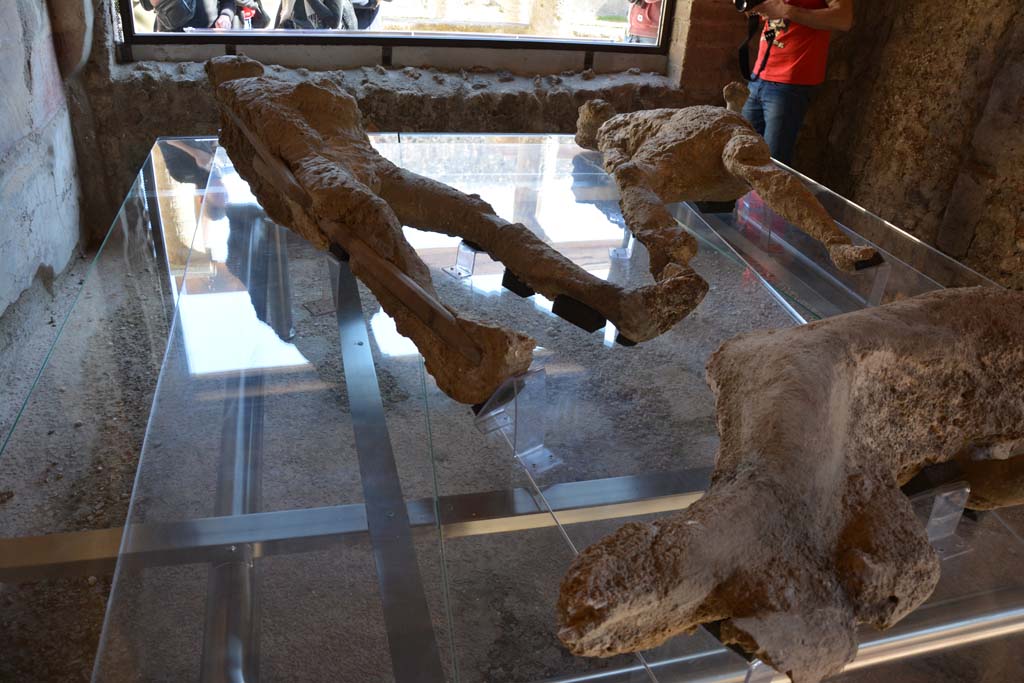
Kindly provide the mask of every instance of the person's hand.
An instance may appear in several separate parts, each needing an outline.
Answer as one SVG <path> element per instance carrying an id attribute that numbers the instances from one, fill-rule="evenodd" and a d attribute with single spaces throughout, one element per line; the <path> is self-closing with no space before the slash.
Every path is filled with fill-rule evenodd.
<path id="1" fill-rule="evenodd" d="M 752 11 L 768 20 L 789 19 L 789 15 L 790 7 L 785 0 L 765 0 Z"/>
<path id="2" fill-rule="evenodd" d="M 224 14 L 221 14 L 214 23 L 214 28 L 219 29 L 231 29 L 231 18 Z"/>

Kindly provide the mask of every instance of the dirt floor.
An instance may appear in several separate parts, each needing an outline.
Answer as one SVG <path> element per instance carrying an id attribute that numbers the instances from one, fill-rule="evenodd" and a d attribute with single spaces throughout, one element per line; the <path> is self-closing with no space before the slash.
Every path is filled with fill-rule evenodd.
<path id="1" fill-rule="evenodd" d="M 17 584 L 0 584 L 0 681 L 88 681 L 110 586 L 110 577 L 78 577 Z M 6 440 L 50 347 L 80 292 L 94 254 L 83 254 L 61 275 L 49 282 L 36 282 L 0 320 L 0 375 L 6 379 L 0 387 L 0 443 Z M 89 508 L 101 507 L 106 520 L 118 525 L 127 512 L 128 494 L 134 467 L 133 462 L 125 462 L 112 469 L 121 481 L 117 490 L 107 493 L 99 491 L 84 494 Z M 0 485 L 0 515 L 6 514 L 5 505 L 24 493 Z M 47 464 L 54 476 L 59 476 L 57 459 Z M 47 453 L 50 449 L 40 443 L 38 452 Z M 17 447 L 20 437 L 12 440 L 12 452 Z"/>
<path id="2" fill-rule="evenodd" d="M 10 585 L 0 584 L 0 653 L 0 681 L 77 681 L 88 680 L 109 588 L 109 577 L 87 579 L 78 578 Z M 58 277 L 44 281 L 39 278 L 0 319 L 0 384 L 0 445 L 5 441 L 57 333 L 81 289 L 92 254 L 82 254 Z M 17 495 L 13 490 L 0 485 L 0 515 L 5 503 Z M 126 501 L 119 501 L 122 518 L 127 508 Z"/>
<path id="3" fill-rule="evenodd" d="M 0 420 L 7 442 L 0 459 L 0 535 L 5 537 L 118 527 L 124 524 L 141 444 L 167 336 L 169 319 L 162 260 L 144 229 L 142 204 L 127 209 L 101 253 L 84 255 L 50 284 L 29 290 L 0 322 L 2 376 L 11 378 L 0 390 Z M 0 585 L 0 681 L 89 681 L 110 587 L 111 576 L 80 577 Z M 34 382 L 36 386 L 14 431 L 10 431 Z M 47 368 L 36 378 L 49 352 Z"/>

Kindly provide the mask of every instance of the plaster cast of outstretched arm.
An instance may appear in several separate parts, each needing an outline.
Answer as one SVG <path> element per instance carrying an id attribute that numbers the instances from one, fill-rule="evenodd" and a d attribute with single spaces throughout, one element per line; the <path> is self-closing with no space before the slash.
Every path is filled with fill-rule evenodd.
<path id="1" fill-rule="evenodd" d="M 871 265 L 876 252 L 873 248 L 861 245 L 853 245 L 849 236 L 838 228 L 835 222 L 824 208 L 798 178 L 774 165 L 768 147 L 760 137 L 752 132 L 748 135 L 736 135 L 730 139 L 722 153 L 722 160 L 729 172 L 748 183 L 776 213 L 822 243 L 828 248 L 831 259 L 839 269 L 850 271 L 865 265 Z"/>

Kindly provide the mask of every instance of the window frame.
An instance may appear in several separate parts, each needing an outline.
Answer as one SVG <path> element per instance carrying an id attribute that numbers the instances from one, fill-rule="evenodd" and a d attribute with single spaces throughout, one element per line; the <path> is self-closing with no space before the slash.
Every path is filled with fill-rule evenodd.
<path id="1" fill-rule="evenodd" d="M 663 0 L 662 24 L 657 43 L 652 45 L 584 40 L 569 40 L 553 38 L 512 38 L 454 34 L 450 36 L 426 35 L 404 32 L 388 35 L 377 33 L 361 35 L 360 31 L 233 31 L 172 33 L 168 32 L 135 33 L 132 0 L 114 0 L 114 7 L 119 16 L 120 31 L 115 40 L 120 62 L 133 62 L 132 45 L 182 46 L 187 45 L 205 46 L 223 45 L 227 54 L 234 54 L 238 45 L 338 46 L 381 47 L 381 65 L 391 66 L 391 47 L 404 47 L 474 49 L 487 49 L 585 52 L 584 63 L 585 68 L 592 66 L 594 53 L 619 53 L 647 55 L 667 55 L 671 44 L 671 32 L 677 0 Z"/>

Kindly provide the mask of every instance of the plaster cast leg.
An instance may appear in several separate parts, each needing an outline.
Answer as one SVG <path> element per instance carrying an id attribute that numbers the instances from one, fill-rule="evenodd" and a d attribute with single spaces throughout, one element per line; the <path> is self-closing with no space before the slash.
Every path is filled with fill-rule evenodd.
<path id="1" fill-rule="evenodd" d="M 708 285 L 688 264 L 697 251 L 697 241 L 672 216 L 666 209 L 663 201 L 652 188 L 648 175 L 640 165 L 627 161 L 614 167 L 613 175 L 620 193 L 620 205 L 629 230 L 648 250 L 650 261 L 650 270 L 659 283 L 672 286 L 679 300 L 677 305 L 686 306 L 681 315 L 688 315 L 702 300 L 708 289 Z"/>
<path id="2" fill-rule="evenodd" d="M 688 262 L 697 253 L 697 241 L 671 215 L 664 206 L 664 202 L 654 190 L 647 172 L 634 161 L 614 166 L 613 176 L 620 192 L 620 203 L 623 215 L 632 234 L 647 247 L 650 255 L 650 269 L 656 279 L 662 279 L 665 268 L 670 264 L 688 269 Z"/>
<path id="3" fill-rule="evenodd" d="M 438 181 L 399 168 L 382 179 L 380 194 L 405 225 L 460 237 L 480 246 L 536 291 L 552 300 L 559 296 L 567 296 L 593 309 L 612 322 L 624 336 L 634 341 L 646 341 L 671 328 L 700 302 L 706 288 L 705 283 L 689 268 L 674 268 L 665 272 L 663 278 L 656 284 L 628 290 L 593 275 L 571 261 L 538 237 L 522 224 L 508 222 L 496 215 L 490 204 L 475 196 L 468 196 Z"/>
<path id="4" fill-rule="evenodd" d="M 850 238 L 838 228 L 829 214 L 796 177 L 772 165 L 769 149 L 762 139 L 754 135 L 740 135 L 731 139 L 723 151 L 722 157 L 727 170 L 735 176 L 747 182 L 773 210 L 785 219 L 803 230 L 826 246 L 835 265 L 842 270 L 851 271 L 856 269 L 859 264 L 867 264 L 876 254 L 872 247 L 852 245 Z"/>

